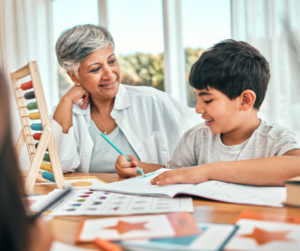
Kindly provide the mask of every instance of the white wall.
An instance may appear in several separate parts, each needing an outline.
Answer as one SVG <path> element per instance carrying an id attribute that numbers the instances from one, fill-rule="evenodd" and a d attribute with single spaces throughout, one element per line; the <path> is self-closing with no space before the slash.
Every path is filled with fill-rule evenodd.
<path id="1" fill-rule="evenodd" d="M 9 73 L 15 71 L 25 65 L 30 61 L 37 61 L 39 66 L 42 81 L 46 100 L 49 112 L 51 112 L 54 105 L 58 103 L 58 86 L 57 71 L 54 46 L 53 42 L 52 13 L 52 0 L 0 0 L 0 52 L 2 69 L 8 80 L 10 80 Z M 12 102 L 12 128 L 15 144 L 21 129 L 21 124 L 12 90 L 10 94 Z M 30 165 L 29 158 L 25 146 L 19 161 L 22 169 L 28 169 Z"/>

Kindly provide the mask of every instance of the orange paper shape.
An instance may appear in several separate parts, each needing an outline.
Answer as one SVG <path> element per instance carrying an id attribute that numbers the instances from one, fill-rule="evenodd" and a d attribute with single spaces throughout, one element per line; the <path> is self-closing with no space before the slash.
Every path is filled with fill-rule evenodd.
<path id="1" fill-rule="evenodd" d="M 234 220 L 234 224 L 237 222 L 241 219 L 248 219 L 257 220 L 266 221 L 283 222 L 296 224 L 300 224 L 300 217 L 295 216 L 291 216 L 276 214 L 260 213 L 256 212 L 244 211 Z"/>
<path id="2" fill-rule="evenodd" d="M 133 230 L 150 230 L 144 227 L 144 226 L 147 222 L 148 221 L 137 223 L 129 223 L 121 220 L 119 221 L 118 221 L 117 225 L 109 227 L 103 228 L 106 229 L 112 229 L 117 230 L 119 234 L 121 234 L 129 232 Z"/>
<path id="3" fill-rule="evenodd" d="M 270 242 L 275 241 L 285 241 L 290 242 L 294 240 L 292 240 L 287 238 L 286 236 L 290 231 L 291 230 L 286 231 L 274 232 L 270 232 L 259 228 L 255 228 L 253 232 L 251 234 L 239 235 L 239 237 L 247 238 L 251 238 L 255 240 L 258 245 L 263 245 Z"/>

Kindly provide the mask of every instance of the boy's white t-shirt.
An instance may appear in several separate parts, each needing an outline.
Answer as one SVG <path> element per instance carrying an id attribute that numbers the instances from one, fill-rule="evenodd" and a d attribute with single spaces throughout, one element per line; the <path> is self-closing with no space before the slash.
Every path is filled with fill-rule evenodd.
<path id="1" fill-rule="evenodd" d="M 238 145 L 228 146 L 224 145 L 219 134 L 213 134 L 207 126 L 203 123 L 194 127 L 187 131 L 181 139 L 170 160 L 164 166 L 169 169 L 175 169 L 185 167 L 195 166 L 213 162 L 243 160 L 252 159 L 275 156 L 282 156 L 287 152 L 294 149 L 300 149 L 300 145 L 296 136 L 289 130 L 279 125 L 267 123 L 265 121 L 261 120 L 259 127 L 255 130 L 250 138 L 244 142 Z"/>

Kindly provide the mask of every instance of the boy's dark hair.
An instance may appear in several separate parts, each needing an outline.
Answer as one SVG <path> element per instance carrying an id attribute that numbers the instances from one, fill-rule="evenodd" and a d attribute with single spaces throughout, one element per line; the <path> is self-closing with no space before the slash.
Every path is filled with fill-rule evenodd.
<path id="1" fill-rule="evenodd" d="M 231 100 L 236 98 L 245 90 L 251 90 L 255 92 L 256 98 L 254 106 L 258 111 L 265 97 L 270 77 L 269 63 L 260 53 L 257 49 L 245 42 L 228 39 L 216 44 L 202 54 L 192 67 L 189 78 L 189 82 L 191 86 L 198 90 L 208 89 L 210 87 L 220 91 L 226 95 Z"/>

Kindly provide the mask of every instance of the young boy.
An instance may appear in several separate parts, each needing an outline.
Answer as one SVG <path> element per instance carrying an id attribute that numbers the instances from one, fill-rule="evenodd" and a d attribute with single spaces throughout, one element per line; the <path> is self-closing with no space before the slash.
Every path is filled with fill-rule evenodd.
<path id="1" fill-rule="evenodd" d="M 203 53 L 196 63 L 192 66 L 189 81 L 194 88 L 198 101 L 196 111 L 206 122 L 191 129 L 184 134 L 171 159 L 165 164 L 165 168 L 174 169 L 163 173 L 152 180 L 151 184 L 162 185 L 177 183 L 199 183 L 213 179 L 229 182 L 256 185 L 283 185 L 284 180 L 300 175 L 300 147 L 294 134 L 281 126 L 270 124 L 258 118 L 257 113 L 265 97 L 270 77 L 269 64 L 259 51 L 245 42 L 240 42 L 232 40 L 225 40 L 215 45 L 210 49 Z M 138 167 L 143 168 L 144 172 L 154 171 L 164 166 L 142 163 L 130 155 L 131 163 L 126 160 L 124 156 L 119 156 L 115 165 L 117 173 L 122 177 L 126 177 L 137 174 Z"/>

